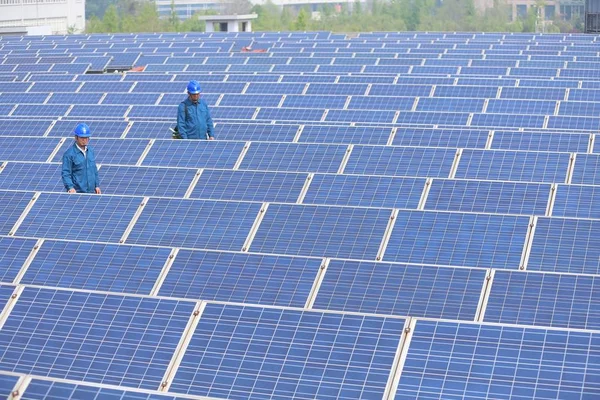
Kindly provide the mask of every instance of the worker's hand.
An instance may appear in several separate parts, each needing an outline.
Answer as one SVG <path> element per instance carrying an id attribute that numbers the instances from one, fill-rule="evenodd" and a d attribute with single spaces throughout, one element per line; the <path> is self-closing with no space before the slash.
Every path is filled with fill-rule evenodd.
<path id="1" fill-rule="evenodd" d="M 101 194 L 101 189 L 98 187 L 95 188 L 95 193 L 97 194 Z"/>
<path id="2" fill-rule="evenodd" d="M 208 139 L 209 140 L 214 140 L 214 137 L 209 136 Z"/>
<path id="3" fill-rule="evenodd" d="M 76 190 L 74 188 L 70 188 L 72 189 L 69 189 L 67 193 L 76 193 Z"/>

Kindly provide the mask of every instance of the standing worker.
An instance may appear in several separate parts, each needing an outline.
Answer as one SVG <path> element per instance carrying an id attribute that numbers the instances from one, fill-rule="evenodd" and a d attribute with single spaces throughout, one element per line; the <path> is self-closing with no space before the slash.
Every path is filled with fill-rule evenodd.
<path id="1" fill-rule="evenodd" d="M 208 106 L 205 100 L 200 98 L 201 94 L 200 84 L 195 80 L 191 80 L 187 86 L 188 98 L 179 104 L 177 119 L 177 129 L 182 139 L 203 139 L 214 140 L 214 127 Z"/>
<path id="2" fill-rule="evenodd" d="M 62 168 L 62 180 L 68 193 L 93 193 L 100 194 L 98 171 L 95 160 L 95 154 L 92 148 L 88 146 L 91 135 L 91 131 L 88 125 L 84 123 L 80 123 L 75 128 L 73 132 L 75 140 L 74 144 L 66 150 L 63 155 Z"/>

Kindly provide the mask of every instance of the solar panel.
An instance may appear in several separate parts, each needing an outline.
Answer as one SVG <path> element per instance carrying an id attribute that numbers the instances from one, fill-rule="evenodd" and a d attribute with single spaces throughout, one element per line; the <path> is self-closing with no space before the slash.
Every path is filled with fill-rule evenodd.
<path id="1" fill-rule="evenodd" d="M 432 89 L 432 86 L 428 84 L 403 84 L 391 85 L 373 84 L 369 92 L 369 96 L 380 96 L 403 97 L 428 97 Z"/>
<path id="2" fill-rule="evenodd" d="M 253 141 L 293 142 L 300 125 L 265 124 L 254 123 L 250 124 L 238 123 L 222 123 L 220 122 L 215 125 L 218 130 L 220 140 Z"/>
<path id="3" fill-rule="evenodd" d="M 82 92 L 121 92 L 125 93 L 130 91 L 134 85 L 134 82 L 114 82 L 110 81 L 100 82 L 86 81 L 83 85 L 79 91 Z"/>
<path id="4" fill-rule="evenodd" d="M 54 150 L 59 142 L 59 140 L 54 138 L 30 137 L 0 137 L 0 160 L 7 161 L 24 161 L 43 162 L 47 160 Z M 36 151 L 32 151 L 32 149 L 36 149 Z"/>
<path id="5" fill-rule="evenodd" d="M 558 111 L 558 115 L 564 115 L 587 116 L 595 116 L 599 115 L 600 111 L 600 103 L 590 102 L 589 101 L 583 102 L 576 102 L 566 101 L 560 103 L 560 107 Z"/>
<path id="6" fill-rule="evenodd" d="M 88 399 L 119 399 L 142 400 L 183 400 L 183 397 L 159 394 L 159 392 L 144 392 L 112 388 L 96 386 L 85 384 L 70 383 L 59 381 L 37 379 L 33 379 L 27 386 L 21 398 L 25 400 L 65 400 Z"/>
<path id="7" fill-rule="evenodd" d="M 320 125 L 305 125 L 299 138 L 299 142 L 313 143 L 366 144 L 376 144 L 385 145 L 388 141 L 391 134 L 391 128 L 364 126 L 366 127 L 348 126 Z"/>
<path id="8" fill-rule="evenodd" d="M 382 398 L 404 324 L 403 319 L 357 315 L 349 315 L 285 309 L 264 309 L 256 307 L 213 304 L 208 304 L 197 327 L 170 387 L 171 392 L 227 398 L 320 398 L 325 399 Z"/>
<path id="9" fill-rule="evenodd" d="M 95 138 L 119 138 L 127 127 L 129 122 L 123 121 L 104 121 L 86 120 L 87 125 L 89 126 L 94 138 L 92 143 L 92 147 L 95 147 Z M 77 121 L 69 120 L 60 120 L 55 123 L 47 136 L 73 137 L 73 131 L 77 124 Z"/>
<path id="10" fill-rule="evenodd" d="M 173 104 L 171 105 L 135 105 L 131 106 L 131 110 L 127 114 L 128 118 L 159 119 L 170 119 L 173 121 L 173 125 L 176 123 L 178 110 L 178 105 Z M 123 107 L 127 110 L 128 106 L 112 106 L 115 107 Z"/>
<path id="11" fill-rule="evenodd" d="M 19 104 L 10 116 L 42 117 L 60 117 L 66 114 L 70 107 L 69 105 L 47 104 Z M 0 105 L 0 114 L 7 115 L 10 110 L 7 109 L 13 107 L 6 105 Z"/>
<path id="12" fill-rule="evenodd" d="M 552 216 L 584 218 L 597 218 L 600 214 L 600 210 L 595 201 L 600 194 L 595 186 L 563 185 L 557 187 L 556 197 L 553 205 Z"/>
<path id="13" fill-rule="evenodd" d="M 52 93 L 46 103 L 49 104 L 87 104 L 98 104 L 103 95 L 102 93 Z"/>
<path id="14" fill-rule="evenodd" d="M 457 98 L 495 98 L 498 90 L 498 87 L 480 86 L 435 86 L 434 96 L 444 98 L 450 97 Z"/>
<path id="15" fill-rule="evenodd" d="M 256 171 L 204 170 L 190 197 L 195 198 L 223 200 L 257 201 L 264 202 L 277 202 L 296 203 L 307 177 L 307 174 L 291 173 L 279 173 Z"/>
<path id="16" fill-rule="evenodd" d="M 568 101 L 574 101 L 593 102 L 600 101 L 600 90 L 594 89 L 585 89 L 573 88 L 569 90 Z"/>
<path id="17" fill-rule="evenodd" d="M 564 100 L 565 96 L 565 89 L 561 88 L 540 88 L 518 87 L 503 87 L 500 98 L 507 99 L 515 99 L 538 100 Z"/>
<path id="18" fill-rule="evenodd" d="M 579 273 L 599 275 L 600 269 L 598 262 L 600 255 L 600 225 L 598 220 L 574 219 L 553 217 L 551 218 L 539 218 L 536 225 L 530 252 L 527 262 L 527 270 L 550 272 Z"/>
<path id="19" fill-rule="evenodd" d="M 136 294 L 150 294 L 170 253 L 170 249 L 135 246 L 56 241 L 46 240 L 40 248 L 19 283 L 24 284 L 65 288 L 117 292 Z"/>
<path id="20" fill-rule="evenodd" d="M 45 100 L 48 97 L 49 93 L 12 93 L 0 93 L 0 104 L 9 104 L 13 106 L 18 103 L 25 103 L 42 104 Z M 6 106 L 5 110 L 9 109 Z M 12 109 L 12 107 L 9 108 Z"/>
<path id="21" fill-rule="evenodd" d="M 469 118 L 469 113 L 449 112 L 420 112 L 400 112 L 394 123 L 400 125 L 409 124 L 432 125 L 451 125 L 466 126 Z"/>
<path id="22" fill-rule="evenodd" d="M 600 322 L 588 316 L 594 313 L 593 307 L 598 301 L 597 278 L 592 276 L 582 276 L 563 274 L 510 271 L 496 271 L 485 311 L 485 321 L 499 323 L 586 329 L 597 330 Z"/>
<path id="23" fill-rule="evenodd" d="M 377 209 L 321 206 L 309 206 L 278 204 L 271 204 L 265 214 L 253 241 L 249 251 L 266 253 L 337 257 L 374 260 L 382 240 L 391 213 L 390 209 Z"/>
<path id="24" fill-rule="evenodd" d="M 191 200 L 150 198 L 127 239 L 127 243 L 207 249 L 230 250 L 241 250 L 261 207 L 260 203 L 229 202 L 209 200 Z"/>
<path id="25" fill-rule="evenodd" d="M 194 303 L 152 298 L 134 297 L 34 288 L 25 288 L 0 331 L 0 369 L 8 371 L 91 382 L 126 386 L 136 388 L 155 389 L 159 387 L 187 322 L 194 308 Z"/>
<path id="26" fill-rule="evenodd" d="M 346 96 L 312 95 L 287 95 L 281 107 L 300 108 L 344 108 L 347 98 Z"/>
<path id="27" fill-rule="evenodd" d="M 154 105 L 157 101 L 159 99 L 160 95 L 156 93 L 107 93 L 103 100 L 102 99 L 102 104 L 113 105 L 119 104 L 124 105 L 134 105 L 138 104 L 149 105 Z"/>
<path id="28" fill-rule="evenodd" d="M 90 69 L 91 65 L 90 63 L 80 63 L 58 64 L 58 63 L 53 65 L 50 71 L 54 73 L 57 72 L 66 72 L 70 74 L 84 74 Z"/>
<path id="29" fill-rule="evenodd" d="M 459 98 L 442 98 L 436 97 L 434 98 L 419 98 L 419 102 L 417 104 L 416 111 L 439 111 L 468 112 L 482 112 L 484 101 L 483 99 Z M 409 107 L 408 111 L 413 107 Z"/>
<path id="30" fill-rule="evenodd" d="M 569 153 L 556 153 L 509 151 L 496 150 L 492 151 L 470 150 L 464 150 L 461 157 L 456 173 L 457 178 L 517 181 L 552 183 L 557 182 L 565 182 L 570 157 Z"/>
<path id="31" fill-rule="evenodd" d="M 186 99 L 186 96 L 178 93 L 164 93 L 160 99 L 159 105 L 177 105 Z M 206 102 L 210 106 L 214 106 L 219 99 L 220 94 L 212 94 L 202 93 L 201 96 Z M 147 95 L 145 94 L 137 94 L 140 95 Z"/>
<path id="32" fill-rule="evenodd" d="M 423 395 L 433 398 L 460 398 L 464 397 L 495 398 L 584 398 L 592 396 L 597 392 L 595 383 L 600 379 L 596 361 L 589 358 L 589 354 L 597 352 L 596 333 L 481 324 L 464 322 L 424 321 L 418 320 L 412 336 L 395 396 L 396 400 L 411 399 Z"/>
<path id="33" fill-rule="evenodd" d="M 180 250 L 177 255 L 159 291 L 159 296 L 222 301 L 241 302 L 255 304 L 304 307 L 321 263 L 321 259 L 235 253 Z"/>
<path id="34" fill-rule="evenodd" d="M 552 132 L 537 132 L 495 131 L 493 137 L 491 144 L 492 149 L 535 151 L 570 152 L 586 152 L 590 138 L 589 134 L 564 133 Z"/>
<path id="35" fill-rule="evenodd" d="M 407 111 L 411 110 L 415 101 L 415 97 L 402 97 L 380 96 L 352 96 L 352 97 L 347 107 L 348 109 L 365 110 L 403 110 Z M 342 107 L 329 107 L 332 108 L 344 108 Z"/>
<path id="36" fill-rule="evenodd" d="M 0 119 L 0 133 L 3 137 L 12 136 L 42 136 L 50 126 L 52 121 L 48 120 L 32 119 L 16 119 Z M 7 139 L 0 139 L 1 141 Z"/>
<path id="37" fill-rule="evenodd" d="M 0 374 L 0 394 L 7 397 L 10 395 L 16 385 L 19 378 L 18 376 L 12 376 L 8 375 Z M 1 292 L 2 288 L 0 285 L 0 290 Z"/>
<path id="38" fill-rule="evenodd" d="M 225 94 L 219 104 L 219 106 L 242 106 L 265 107 L 277 107 L 281 101 L 282 97 L 281 95 L 269 95 L 233 94 Z"/>
<path id="39" fill-rule="evenodd" d="M 330 83 L 310 83 L 305 93 L 305 94 L 312 95 L 324 95 L 322 94 L 331 95 L 365 95 L 367 90 L 368 86 L 367 84 L 352 84 Z"/>
<path id="40" fill-rule="evenodd" d="M 384 124 L 393 122 L 396 115 L 396 111 L 354 110 L 329 110 L 325 118 L 325 121 L 330 122 L 351 122 L 374 123 L 379 123 Z"/>
<path id="41" fill-rule="evenodd" d="M 191 183 L 196 173 L 196 169 L 182 169 L 162 168 L 144 167 L 110 166 L 105 166 L 101 168 L 102 192 L 106 194 L 149 196 L 183 197 Z"/>
<path id="42" fill-rule="evenodd" d="M 256 112 L 257 108 L 253 107 L 234 107 L 221 106 L 217 107 L 214 107 L 210 110 L 212 118 L 215 120 L 223 119 L 246 120 L 251 120 Z M 262 110 L 269 110 L 267 107 Z"/>
<path id="43" fill-rule="evenodd" d="M 81 195 L 56 194 L 42 193 L 37 200 L 17 230 L 19 236 L 64 239 L 90 240 L 118 242 L 128 225 L 140 203 L 141 198 Z M 81 210 L 87 210 L 82 216 Z M 102 221 L 96 217 L 102 215 Z"/>
<path id="44" fill-rule="evenodd" d="M 600 118 L 595 117 L 559 116 L 549 116 L 548 121 L 548 129 L 554 129 L 577 130 L 595 131 L 600 129 Z"/>
<path id="45" fill-rule="evenodd" d="M 484 148 L 489 134 L 488 130 L 464 129 L 454 129 L 444 128 L 434 129 L 428 128 L 424 129 L 420 128 L 411 128 L 397 127 L 392 144 L 395 146 L 410 146 L 433 147 L 470 148 Z"/>
<path id="46" fill-rule="evenodd" d="M 496 99 L 489 99 L 486 111 L 486 113 L 507 114 L 536 114 L 553 115 L 556 107 L 556 101 L 542 100 Z"/>
<path id="47" fill-rule="evenodd" d="M 35 240 L 6 237 L 0 237 L 0 283 L 12 283 L 18 274 L 33 248 L 36 242 Z M 10 287 L 0 286 L 0 314 L 4 306 L 5 301 L 8 300 L 8 295 L 4 296 L 7 293 L 11 294 L 14 288 Z"/>
<path id="48" fill-rule="evenodd" d="M 71 118 L 119 118 L 123 118 L 130 107 L 126 105 L 80 105 L 78 104 L 73 106 L 68 115 Z"/>
<path id="49" fill-rule="evenodd" d="M 267 83 L 253 82 L 249 84 L 249 85 L 245 93 L 252 94 L 278 94 L 282 95 L 284 94 L 288 95 L 293 94 L 302 94 L 305 88 L 305 84 L 301 83 Z"/>
<path id="50" fill-rule="evenodd" d="M 448 177 L 456 151 L 456 149 L 430 148 L 393 147 L 371 146 L 354 146 L 343 173 L 350 174 L 373 175 L 408 176 L 429 177 Z M 392 164 L 388 160 L 398 160 Z"/>
<path id="51" fill-rule="evenodd" d="M 61 180 L 61 166 L 57 164 L 25 163 L 20 163 L 8 162 L 0 175 L 0 189 L 7 190 L 49 191 L 60 192 L 65 190 Z M 24 179 L 24 177 L 35 177 L 35 179 Z"/>
<path id="52" fill-rule="evenodd" d="M 125 140 L 117 139 L 93 138 L 90 142 L 90 147 L 93 148 L 96 156 L 96 162 L 99 164 L 110 164 L 133 165 L 137 163 L 148 144 L 148 140 L 133 140 L 129 139 Z M 67 149 L 74 144 L 74 140 L 66 140 L 54 157 L 53 162 L 62 162 L 62 156 Z M 102 175 L 100 179 L 102 183 Z"/>
<path id="53" fill-rule="evenodd" d="M 155 142 L 143 160 L 142 165 L 147 166 L 162 166 L 194 168 L 233 168 L 243 148 L 244 143 L 240 142 L 208 141 L 200 140 L 168 140 Z"/>
<path id="54" fill-rule="evenodd" d="M 434 179 L 431 185 L 424 208 L 429 210 L 448 211 L 477 212 L 509 214 L 544 215 L 551 193 L 551 189 L 549 184 L 461 180 L 446 180 Z"/>
<path id="55" fill-rule="evenodd" d="M 417 317 L 474 320 L 486 272 L 484 269 L 432 267 L 384 263 L 331 260 L 319 289 L 313 308 L 320 309 L 392 315 L 408 315 Z"/>
<path id="56" fill-rule="evenodd" d="M 393 230 L 385 251 L 384 260 L 390 261 L 444 265 L 495 268 L 515 268 L 519 265 L 527 231 L 529 216 L 522 216 L 423 211 L 401 211 L 395 219 Z"/>
<path id="57" fill-rule="evenodd" d="M 339 169 L 346 150 L 347 146 L 279 143 L 252 143 L 242 161 L 239 169 L 246 170 L 282 171 L 297 172 L 324 172 L 335 173 Z"/>

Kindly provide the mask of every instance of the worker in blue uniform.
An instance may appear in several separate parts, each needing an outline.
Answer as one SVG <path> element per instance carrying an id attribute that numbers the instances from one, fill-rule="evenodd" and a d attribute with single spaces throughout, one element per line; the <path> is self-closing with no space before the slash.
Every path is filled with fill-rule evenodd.
<path id="1" fill-rule="evenodd" d="M 187 86 L 188 98 L 181 102 L 178 107 L 177 124 L 177 130 L 182 139 L 203 139 L 214 140 L 214 127 L 208 106 L 205 100 L 201 98 L 201 88 L 199 83 L 192 79 Z"/>
<path id="2" fill-rule="evenodd" d="M 101 194 L 98 172 L 96 161 L 95 154 L 92 148 L 88 146 L 91 135 L 91 131 L 88 125 L 84 123 L 80 123 L 75 128 L 73 132 L 75 140 L 72 146 L 67 149 L 63 155 L 62 166 L 62 181 L 68 193 L 92 193 Z"/>

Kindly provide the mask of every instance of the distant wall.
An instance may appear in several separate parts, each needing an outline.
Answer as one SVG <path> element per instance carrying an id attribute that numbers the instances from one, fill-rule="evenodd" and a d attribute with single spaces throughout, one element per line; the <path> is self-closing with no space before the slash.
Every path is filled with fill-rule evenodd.
<path id="1" fill-rule="evenodd" d="M 85 31 L 85 0 L 0 0 L 0 27 L 38 27 L 49 26 L 52 34 L 67 34 L 70 27 L 77 33 Z M 39 29 L 29 29 L 34 33 Z"/>

